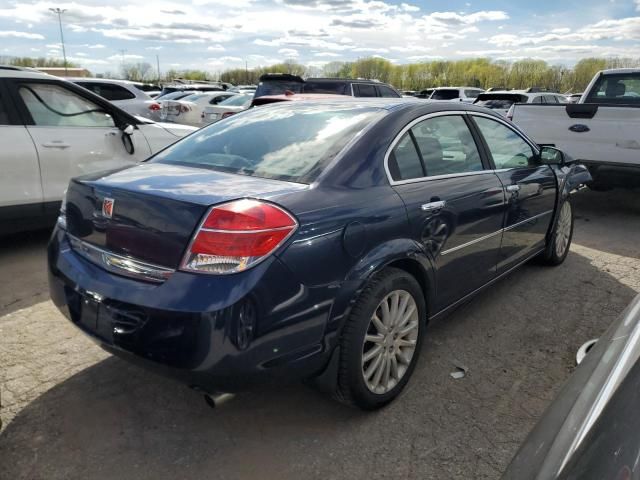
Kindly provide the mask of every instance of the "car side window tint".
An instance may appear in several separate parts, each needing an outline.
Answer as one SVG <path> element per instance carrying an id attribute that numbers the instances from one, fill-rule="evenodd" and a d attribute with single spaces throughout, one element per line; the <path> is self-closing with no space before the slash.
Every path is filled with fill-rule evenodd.
<path id="1" fill-rule="evenodd" d="M 7 99 L 3 98 L 3 94 L 0 90 L 0 125 L 9 125 L 11 124 L 9 116 L 9 112 L 7 104 Z"/>
<path id="2" fill-rule="evenodd" d="M 537 157 L 532 147 L 517 133 L 500 122 L 483 117 L 474 116 L 475 121 L 487 144 L 494 162 L 497 169 L 525 167 L 538 165 Z"/>
<path id="3" fill-rule="evenodd" d="M 431 176 L 480 171 L 484 169 L 478 149 L 473 137 L 463 117 L 458 115 L 450 115 L 431 118 L 417 124 L 411 129 L 425 164 L 427 176 Z"/>
<path id="4" fill-rule="evenodd" d="M 35 125 L 40 126 L 87 127 L 115 127 L 114 119 L 100 107 L 94 103 L 61 86 L 49 83 L 33 83 L 31 84 L 22 84 L 19 88 L 19 93 L 34 121 Z"/>
<path id="5" fill-rule="evenodd" d="M 393 98 L 397 98 L 399 95 L 392 89 L 388 87 L 383 85 L 380 85 L 376 88 L 378 88 L 379 95 L 380 97 Z"/>
<path id="6" fill-rule="evenodd" d="M 374 85 L 366 84 L 354 84 L 354 93 L 356 97 L 376 97 L 377 95 L 376 89 Z"/>
<path id="7" fill-rule="evenodd" d="M 401 139 L 396 145 L 389 156 L 388 163 L 389 170 L 393 180 L 398 181 L 424 177 L 425 173 L 423 169 L 422 162 L 409 133 L 405 133 Z"/>

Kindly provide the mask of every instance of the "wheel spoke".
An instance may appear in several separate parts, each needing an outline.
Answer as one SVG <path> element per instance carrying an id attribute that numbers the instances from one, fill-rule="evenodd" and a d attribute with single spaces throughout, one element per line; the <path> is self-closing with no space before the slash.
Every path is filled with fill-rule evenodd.
<path id="1" fill-rule="evenodd" d="M 411 318 L 416 309 L 416 307 L 414 303 L 412 303 L 407 310 L 404 315 L 402 319 L 399 323 L 397 327 L 397 328 L 401 328 L 404 327 Z"/>
<path id="2" fill-rule="evenodd" d="M 382 385 L 385 391 L 389 390 L 390 371 L 391 365 L 391 359 L 387 356 L 385 356 L 384 370 L 382 378 Z"/>
<path id="3" fill-rule="evenodd" d="M 418 323 L 414 321 L 410 323 L 398 333 L 398 338 L 402 338 L 406 336 L 410 333 L 417 327 Z"/>
<path id="4" fill-rule="evenodd" d="M 397 316 L 400 320 L 401 321 L 396 321 L 396 325 L 399 325 L 401 322 L 405 317 L 405 313 L 407 309 L 407 307 L 411 298 L 409 295 L 403 295 L 398 309 Z"/>
<path id="5" fill-rule="evenodd" d="M 388 332 L 386 327 L 376 314 L 374 313 L 372 317 L 372 322 L 379 333 L 384 333 Z"/>
<path id="6" fill-rule="evenodd" d="M 382 354 L 379 358 L 381 359 L 377 367 L 376 372 L 372 380 L 372 385 L 375 387 L 379 386 L 381 378 L 386 366 L 387 360 L 387 359 L 386 355 Z"/>
<path id="7" fill-rule="evenodd" d="M 391 356 L 390 361 L 390 368 L 391 376 L 392 376 L 394 380 L 399 381 L 401 376 L 399 374 L 397 357 L 395 354 Z"/>
<path id="8" fill-rule="evenodd" d="M 370 349 L 364 354 L 363 359 L 363 364 L 369 361 L 377 355 L 380 355 L 383 349 L 384 348 L 380 345 L 376 345 Z"/>
<path id="9" fill-rule="evenodd" d="M 364 374 L 365 379 L 368 381 L 370 380 L 372 375 L 377 371 L 378 367 L 382 360 L 383 356 L 382 354 L 379 354 L 374 360 L 367 368 Z"/>
<path id="10" fill-rule="evenodd" d="M 380 344 L 384 342 L 384 336 L 380 334 L 378 335 L 371 335 L 367 334 L 365 337 L 365 342 L 369 342 L 373 343 Z"/>
<path id="11" fill-rule="evenodd" d="M 390 323 L 390 315 L 389 304 L 388 304 L 386 299 L 381 303 L 380 307 L 382 314 L 382 322 L 384 326 L 385 329 L 387 329 Z"/>
<path id="12" fill-rule="evenodd" d="M 390 297 L 390 316 L 389 320 L 388 327 L 393 327 L 396 321 L 398 313 L 399 301 L 399 293 L 392 293 Z"/>
<path id="13" fill-rule="evenodd" d="M 404 353 L 399 350 L 398 350 L 396 354 L 396 356 L 400 364 L 407 365 L 409 365 L 410 361 L 410 360 L 405 357 Z"/>
<path id="14" fill-rule="evenodd" d="M 399 347 L 415 347 L 417 343 L 416 340 L 410 340 L 401 338 L 396 341 L 396 345 Z"/>

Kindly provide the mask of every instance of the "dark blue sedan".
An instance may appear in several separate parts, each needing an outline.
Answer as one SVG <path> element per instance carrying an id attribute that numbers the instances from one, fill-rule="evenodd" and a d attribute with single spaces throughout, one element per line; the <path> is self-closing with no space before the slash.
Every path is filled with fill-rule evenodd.
<path id="1" fill-rule="evenodd" d="M 311 378 L 341 401 L 367 409 L 379 408 L 394 399 L 406 385 L 417 362 L 428 320 L 443 316 L 533 257 L 552 266 L 564 262 L 574 229 L 569 192 L 590 178 L 585 169 L 553 148 L 539 148 L 509 122 L 487 110 L 469 105 L 397 99 L 359 100 L 339 99 L 285 104 L 253 109 L 202 129 L 141 164 L 124 169 L 78 178 L 71 181 L 49 249 L 50 290 L 53 301 L 68 318 L 108 351 L 172 375 L 205 392 L 233 392 L 261 382 Z"/>

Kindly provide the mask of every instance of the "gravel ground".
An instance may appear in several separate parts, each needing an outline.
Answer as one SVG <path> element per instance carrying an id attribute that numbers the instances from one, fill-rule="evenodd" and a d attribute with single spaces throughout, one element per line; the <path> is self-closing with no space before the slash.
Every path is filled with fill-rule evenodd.
<path id="1" fill-rule="evenodd" d="M 369 415 L 336 404 L 301 384 L 242 394 L 221 409 L 211 410 L 199 395 L 179 384 L 141 370 L 103 352 L 67 322 L 48 301 L 45 270 L 46 233 L 31 234 L 0 240 L 0 382 L 2 431 L 0 435 L 0 479 L 154 479 L 175 478 L 260 479 L 281 478 L 429 478 L 491 479 L 499 477 L 521 442 L 574 367 L 574 353 L 583 342 L 600 334 L 640 290 L 640 200 L 636 192 L 599 193 L 586 191 L 575 196 L 576 229 L 571 253 L 559 269 L 527 265 L 443 321 L 430 325 L 419 365 L 406 392 L 390 407 Z M 466 377 L 457 381 L 450 377 L 456 361 L 471 367 Z"/>

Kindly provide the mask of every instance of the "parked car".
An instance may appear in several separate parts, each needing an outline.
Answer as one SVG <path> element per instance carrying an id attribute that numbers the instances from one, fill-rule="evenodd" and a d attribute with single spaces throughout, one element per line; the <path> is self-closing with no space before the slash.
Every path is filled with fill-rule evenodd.
<path id="1" fill-rule="evenodd" d="M 640 478 L 640 416 L 637 411 L 640 400 L 640 298 L 639 295 L 601 337 L 568 380 L 554 401 L 547 409 L 518 451 L 503 476 L 503 480 L 542 480 L 595 479 L 629 480 Z"/>
<path id="2" fill-rule="evenodd" d="M 496 91 L 480 93 L 473 103 L 477 105 L 492 109 L 505 116 L 508 116 L 509 111 L 514 104 L 530 103 L 539 104 L 549 104 L 568 103 L 565 96 L 560 94 L 549 92 L 530 92 L 526 90 L 510 90 L 506 91 Z"/>
<path id="3" fill-rule="evenodd" d="M 87 89 L 111 102 L 115 105 L 132 115 L 142 116 L 154 120 L 158 120 L 160 105 L 145 92 L 136 85 L 136 83 L 124 80 L 120 80 L 80 77 L 82 78 L 67 78 L 67 80 Z"/>
<path id="4" fill-rule="evenodd" d="M 428 88 L 430 89 L 424 89 L 415 95 L 417 97 L 415 98 L 429 99 L 432 94 L 434 90 L 433 88 Z"/>
<path id="5" fill-rule="evenodd" d="M 10 67 L 0 67 L 0 134 L 3 147 L 0 151 L 0 163 L 2 170 L 0 177 L 0 234 L 45 227 L 52 225 L 58 213 L 61 199 L 71 177 L 132 164 L 142 160 L 196 129 L 191 127 L 179 126 L 171 127 L 134 117 L 103 98 L 71 82 L 42 73 Z"/>
<path id="6" fill-rule="evenodd" d="M 588 178 L 588 172 L 553 148 L 541 149 L 502 117 L 471 105 L 396 99 L 337 99 L 310 102 L 287 102 L 249 110 L 202 129 L 137 166 L 79 178 L 70 182 L 64 207 L 49 246 L 50 293 L 54 303 L 76 325 L 107 350 L 135 362 L 168 372 L 204 392 L 231 392 L 265 381 L 316 377 L 317 385 L 332 392 L 341 402 L 375 410 L 393 400 L 409 381 L 421 349 L 427 320 L 442 317 L 525 262 L 536 257 L 548 265 L 561 265 L 568 253 L 574 224 L 569 192 Z"/>
<path id="7" fill-rule="evenodd" d="M 581 93 L 575 93 L 571 94 L 565 95 L 566 98 L 568 103 L 578 103 L 580 100 L 583 94 Z"/>
<path id="8" fill-rule="evenodd" d="M 459 101 L 461 102 L 472 103 L 484 90 L 472 87 L 439 87 L 434 89 L 429 99 L 434 100 Z"/>
<path id="9" fill-rule="evenodd" d="M 232 85 L 218 82 L 205 82 L 185 81 L 181 81 L 166 85 L 163 86 L 160 97 L 174 92 L 185 91 L 193 91 L 197 92 L 212 91 L 223 91 L 232 87 Z"/>
<path id="10" fill-rule="evenodd" d="M 236 93 L 225 91 L 213 91 L 211 92 L 202 92 L 191 94 L 176 100 L 166 99 L 160 99 L 161 108 L 160 113 L 160 120 L 165 121 L 174 122 L 188 125 L 201 126 L 204 118 L 204 110 L 206 106 L 219 104 L 225 100 L 233 97 Z"/>
<path id="11" fill-rule="evenodd" d="M 289 92 L 293 93 L 326 94 L 333 94 L 358 97 L 381 97 L 400 98 L 401 94 L 389 85 L 376 81 L 360 79 L 316 78 L 309 78 L 305 80 L 296 75 L 271 73 L 262 75 L 255 93 L 256 98 L 267 95 L 281 95 Z"/>
<path id="12" fill-rule="evenodd" d="M 242 93 L 253 92 L 257 89 L 257 85 L 238 85 L 226 90 L 229 92 Z"/>
<path id="13" fill-rule="evenodd" d="M 200 92 L 193 90 L 178 90 L 180 91 L 175 91 L 165 94 L 158 95 L 158 97 L 156 97 L 156 101 L 160 103 L 161 101 L 168 100 L 179 100 L 185 97 Z"/>
<path id="14" fill-rule="evenodd" d="M 253 93 L 240 93 L 219 103 L 218 105 L 208 105 L 204 107 L 202 118 L 202 124 L 208 124 L 213 123 L 238 113 L 251 107 L 254 97 Z"/>
<path id="15" fill-rule="evenodd" d="M 595 75 L 577 104 L 549 106 L 531 105 L 515 105 L 511 114 L 513 122 L 517 124 L 539 143 L 558 146 L 588 167 L 594 180 L 590 187 L 596 190 L 604 190 L 615 187 L 640 188 L 640 137 L 639 133 L 640 121 L 638 106 L 640 106 L 640 69 L 612 69 L 599 72 Z"/>

